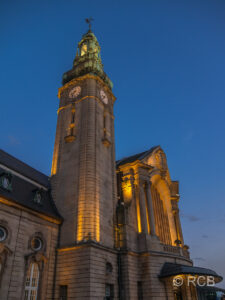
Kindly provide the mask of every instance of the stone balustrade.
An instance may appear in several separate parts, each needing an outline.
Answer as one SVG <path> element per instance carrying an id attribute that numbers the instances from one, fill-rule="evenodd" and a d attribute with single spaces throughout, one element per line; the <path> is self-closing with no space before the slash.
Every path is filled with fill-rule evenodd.
<path id="1" fill-rule="evenodd" d="M 176 255 L 186 257 L 184 258 L 190 259 L 190 256 L 188 250 L 184 249 L 183 248 L 170 245 L 165 245 L 164 243 L 163 247 L 163 251 L 169 253 L 175 254 Z"/>

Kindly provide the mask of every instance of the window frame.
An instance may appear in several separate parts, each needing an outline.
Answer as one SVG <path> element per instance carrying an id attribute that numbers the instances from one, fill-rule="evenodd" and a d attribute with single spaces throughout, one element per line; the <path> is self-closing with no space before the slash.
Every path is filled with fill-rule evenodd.
<path id="1" fill-rule="evenodd" d="M 143 285 L 142 281 L 137 281 L 137 292 L 138 300 L 143 300 Z"/>
<path id="2" fill-rule="evenodd" d="M 59 300 L 67 300 L 68 298 L 68 285 L 60 285 L 59 288 Z"/>
<path id="3" fill-rule="evenodd" d="M 27 271 L 25 279 L 24 297 L 24 300 L 37 300 L 38 294 L 39 285 L 40 279 L 40 271 L 39 266 L 37 262 L 31 262 Z M 35 279 L 37 280 L 37 282 L 36 286 L 33 286 L 33 281 L 34 277 L 33 276 L 35 270 L 37 272 L 37 275 Z M 29 285 L 27 285 L 28 277 L 29 274 Z M 32 291 L 34 291 L 37 293 L 32 295 Z M 28 291 L 28 295 L 26 297 L 26 291 Z M 34 270 L 36 265 L 37 268 L 38 269 Z M 31 298 L 31 297 L 35 296 L 35 298 Z"/>
<path id="4" fill-rule="evenodd" d="M 0 238 L 0 242 L 3 243 L 1 242 L 5 242 L 8 237 L 8 231 L 6 227 L 1 225 L 0 223 L 0 230 L 2 230 L 4 234 L 3 238 Z"/>
<path id="5" fill-rule="evenodd" d="M 114 285 L 110 283 L 106 283 L 105 286 L 105 298 L 103 299 L 108 300 L 113 300 L 114 298 Z M 107 295 L 107 292 L 109 289 L 110 295 Z"/>

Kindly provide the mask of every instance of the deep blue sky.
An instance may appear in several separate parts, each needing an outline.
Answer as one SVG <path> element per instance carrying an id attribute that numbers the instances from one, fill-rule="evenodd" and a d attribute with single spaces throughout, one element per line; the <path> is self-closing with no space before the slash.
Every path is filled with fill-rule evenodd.
<path id="1" fill-rule="evenodd" d="M 212 268 L 225 277 L 225 172 L 225 135 L 225 1 L 210 0 L 164 1 L 160 0 L 118 1 L 70 1 L 42 1 L 6 1 L 2 0 L 0 4 L 0 58 L 1 106 L 0 117 L 1 127 L 0 134 L 1 148 L 43 172 L 50 174 L 58 105 L 57 90 L 61 85 L 62 74 L 72 66 L 77 44 L 87 29 L 84 19 L 91 16 L 95 19 L 93 29 L 102 48 L 102 58 L 106 72 L 114 83 L 114 92 L 117 98 L 115 111 L 116 157 L 120 158 L 149 148 L 154 145 L 160 144 L 166 152 L 172 179 L 180 180 L 180 204 L 185 242 L 189 245 L 195 264 Z"/>

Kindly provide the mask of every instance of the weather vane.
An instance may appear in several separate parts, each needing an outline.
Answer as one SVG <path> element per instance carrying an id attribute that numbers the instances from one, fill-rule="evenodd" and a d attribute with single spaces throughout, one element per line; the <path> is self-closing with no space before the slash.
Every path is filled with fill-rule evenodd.
<path id="1" fill-rule="evenodd" d="M 85 20 L 87 24 L 88 22 L 89 26 L 89 30 L 91 30 L 91 24 L 92 26 L 91 22 L 95 20 L 91 17 L 90 18 L 86 18 Z"/>

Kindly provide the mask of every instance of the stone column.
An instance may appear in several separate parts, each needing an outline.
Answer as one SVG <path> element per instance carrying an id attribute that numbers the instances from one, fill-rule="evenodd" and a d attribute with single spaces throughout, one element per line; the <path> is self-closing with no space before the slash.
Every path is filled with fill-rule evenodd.
<path id="1" fill-rule="evenodd" d="M 174 221 L 176 229 L 177 235 L 177 239 L 181 241 L 181 242 L 183 246 L 184 241 L 183 240 L 182 230 L 180 222 L 179 212 L 178 203 L 179 198 L 177 197 L 173 197 L 171 201 L 173 214 L 174 216 Z"/>
<path id="2" fill-rule="evenodd" d="M 146 185 L 146 191 L 148 207 L 149 220 L 150 226 L 150 233 L 153 237 L 154 236 L 156 235 L 155 224 L 154 210 L 153 207 L 152 199 L 150 187 L 151 187 L 150 182 L 147 182 Z"/>
<path id="3" fill-rule="evenodd" d="M 169 193 L 166 193 L 162 196 L 164 197 L 165 205 L 167 212 L 169 225 L 171 237 L 172 245 L 175 246 L 176 246 L 175 241 L 178 239 L 174 216 L 172 208 L 171 197 Z"/>
<path id="4" fill-rule="evenodd" d="M 139 191 L 140 207 L 141 221 L 142 231 L 143 233 L 148 234 L 148 229 L 147 218 L 147 214 L 145 202 L 145 196 L 143 182 L 141 181 L 139 181 Z"/>
<path id="5" fill-rule="evenodd" d="M 184 244 L 182 230 L 181 226 L 179 212 L 179 210 L 178 207 L 175 213 L 176 224 L 177 226 L 178 236 L 180 240 L 182 243 L 183 244 Z"/>

